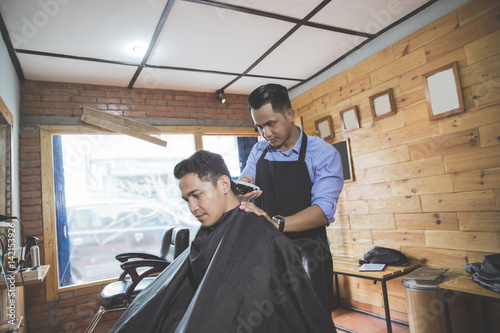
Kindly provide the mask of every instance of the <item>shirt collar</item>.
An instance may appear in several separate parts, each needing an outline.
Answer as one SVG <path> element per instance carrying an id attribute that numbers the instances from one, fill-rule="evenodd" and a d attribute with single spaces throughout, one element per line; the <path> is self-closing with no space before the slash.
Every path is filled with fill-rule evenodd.
<path id="1" fill-rule="evenodd" d="M 268 146 L 271 151 L 280 153 L 281 154 L 288 157 L 292 155 L 293 154 L 299 154 L 301 147 L 303 132 L 301 128 L 297 126 L 295 126 L 299 129 L 300 133 L 296 143 L 295 144 L 292 148 L 287 151 L 284 152 L 279 149 L 275 148 L 271 145 L 269 144 Z"/>

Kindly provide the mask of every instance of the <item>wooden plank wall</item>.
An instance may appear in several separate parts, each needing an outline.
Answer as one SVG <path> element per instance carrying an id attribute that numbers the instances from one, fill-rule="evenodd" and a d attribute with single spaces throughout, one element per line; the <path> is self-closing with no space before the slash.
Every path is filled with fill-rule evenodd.
<path id="1" fill-rule="evenodd" d="M 355 181 L 346 184 L 340 198 L 335 221 L 328 231 L 334 257 L 359 259 L 375 244 L 399 250 L 426 266 L 450 268 L 463 270 L 466 263 L 481 261 L 485 254 L 500 253 L 500 3 L 496 0 L 473 0 L 391 46 L 293 99 L 292 105 L 302 120 L 305 133 L 315 135 L 315 120 L 330 114 L 333 120 L 335 136 L 331 143 L 350 138 Z M 442 119 L 429 121 L 421 75 L 452 62 L 457 62 L 466 108 L 465 112 Z M 352 305 L 383 315 L 380 287 L 366 281 L 342 278 L 341 296 Z M 373 123 L 368 97 L 389 88 L 393 90 L 397 111 L 395 115 Z M 406 299 L 400 278 L 389 283 L 390 304 L 396 318 L 406 320 Z M 351 106 L 357 106 L 361 128 L 350 132 L 342 132 L 339 112 Z"/>

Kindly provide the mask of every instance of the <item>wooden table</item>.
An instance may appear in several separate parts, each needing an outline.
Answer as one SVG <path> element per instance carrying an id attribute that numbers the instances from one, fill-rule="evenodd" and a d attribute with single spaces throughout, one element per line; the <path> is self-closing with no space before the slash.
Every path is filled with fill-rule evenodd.
<path id="1" fill-rule="evenodd" d="M 8 274 L 8 277 L 15 276 L 15 286 L 17 287 L 23 285 L 23 279 L 25 285 L 29 285 L 42 282 L 45 278 L 50 268 L 50 265 L 43 265 L 34 270 L 31 269 L 22 273 L 22 279 L 20 272 L 13 274 Z M 0 280 L 0 289 L 6 289 L 6 283 L 2 273 Z"/>
<path id="2" fill-rule="evenodd" d="M 334 260 L 333 264 L 334 270 L 333 268 L 338 305 L 341 306 L 341 296 L 340 298 L 338 275 L 350 276 L 375 281 L 380 281 L 382 286 L 386 324 L 388 333 L 392 333 L 392 327 L 386 281 L 405 275 L 414 270 L 421 265 L 417 263 L 413 263 L 406 267 L 394 266 L 387 266 L 381 271 L 376 271 L 362 272 L 358 271 L 360 266 L 358 262 L 353 260 L 339 261 L 341 260 Z"/>
<path id="3" fill-rule="evenodd" d="M 439 284 L 443 308 L 446 332 L 451 333 L 452 329 L 449 307 L 448 300 L 448 293 L 452 292 L 458 294 L 462 294 L 480 299 L 482 301 L 480 302 L 489 301 L 500 303 L 500 294 L 483 287 L 476 283 L 472 279 L 472 274 L 466 273 L 458 277 L 449 281 Z M 486 328 L 487 333 L 491 331 L 487 326 Z M 488 319 L 484 320 L 486 326 L 488 323 Z M 486 315 L 485 310 L 482 315 Z"/>

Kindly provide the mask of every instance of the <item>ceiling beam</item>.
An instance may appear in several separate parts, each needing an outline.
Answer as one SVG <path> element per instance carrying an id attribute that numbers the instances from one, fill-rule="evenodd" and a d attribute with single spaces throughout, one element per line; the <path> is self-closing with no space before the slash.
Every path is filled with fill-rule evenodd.
<path id="1" fill-rule="evenodd" d="M 160 34 L 171 11 L 175 3 L 175 0 L 168 0 L 168 1 L 163 11 L 152 37 L 147 50 L 140 65 L 137 69 L 134 75 L 129 83 L 128 88 L 133 88 L 134 85 L 138 77 L 142 71 L 146 64 L 157 41 Z"/>
<path id="2" fill-rule="evenodd" d="M 18 76 L 19 80 L 23 81 L 25 79 L 20 63 L 13 46 L 11 40 L 8 30 L 1 14 L 0 12 L 0 30 L 5 44 L 14 67 Z"/>

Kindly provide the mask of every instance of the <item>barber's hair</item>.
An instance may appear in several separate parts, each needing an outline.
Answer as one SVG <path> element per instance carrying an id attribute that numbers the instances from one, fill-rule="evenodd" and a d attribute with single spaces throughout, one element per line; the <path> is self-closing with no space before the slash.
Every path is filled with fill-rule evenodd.
<path id="1" fill-rule="evenodd" d="M 278 84 L 274 84 L 270 83 L 259 87 L 252 92 L 249 97 L 248 102 L 250 108 L 255 110 L 260 108 L 264 105 L 270 103 L 274 112 L 283 114 L 285 116 L 287 110 L 291 109 L 291 104 L 287 89 L 283 86 Z"/>
<path id="2" fill-rule="evenodd" d="M 176 165 L 174 169 L 174 176 L 179 180 L 188 174 L 193 173 L 197 175 L 202 181 L 209 181 L 215 186 L 220 177 L 224 175 L 228 176 L 230 180 L 231 178 L 229 171 L 221 155 L 204 150 L 199 150 L 188 158 L 183 160 Z"/>

